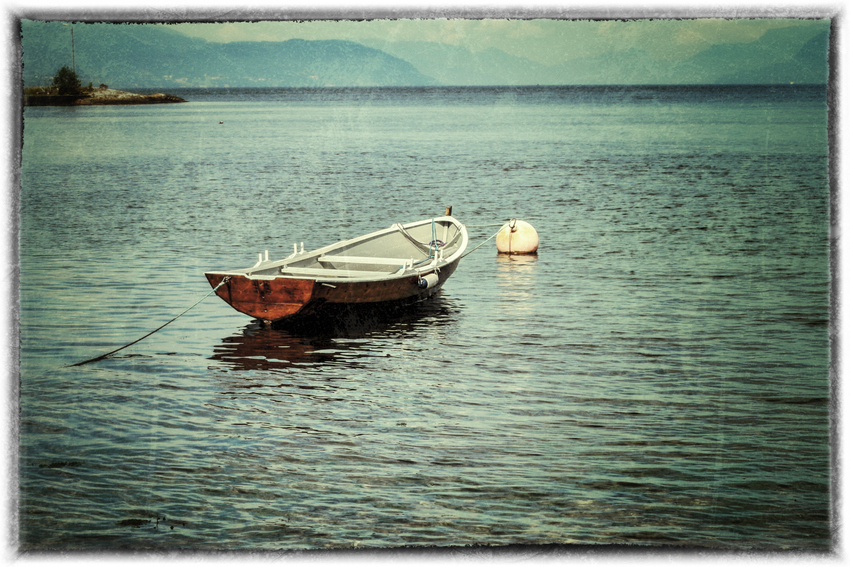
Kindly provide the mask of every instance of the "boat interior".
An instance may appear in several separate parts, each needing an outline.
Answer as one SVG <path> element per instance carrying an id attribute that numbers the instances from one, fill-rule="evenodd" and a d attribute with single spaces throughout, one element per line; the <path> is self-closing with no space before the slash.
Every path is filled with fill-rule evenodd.
<path id="1" fill-rule="evenodd" d="M 449 216 L 404 224 L 397 223 L 387 229 L 315 250 L 297 252 L 281 260 L 271 261 L 261 255 L 259 261 L 253 267 L 238 272 L 259 279 L 290 276 L 301 277 L 341 278 L 345 279 L 360 278 L 372 279 L 419 271 L 439 265 L 466 246 L 467 238 L 465 229 Z"/>

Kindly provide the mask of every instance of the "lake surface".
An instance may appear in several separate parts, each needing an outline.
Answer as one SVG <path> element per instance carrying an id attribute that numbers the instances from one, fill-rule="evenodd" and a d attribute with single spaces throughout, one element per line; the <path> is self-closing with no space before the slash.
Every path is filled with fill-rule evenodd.
<path id="1" fill-rule="evenodd" d="M 785 87 L 329 89 L 170 91 L 191 101 L 175 105 L 25 109 L 20 202 L 20 545 L 23 550 L 122 549 L 273 550 L 534 544 L 635 544 L 736 549 L 831 550 L 829 189 L 826 89 L 821 87 Z M 401 222 L 441 215 L 448 204 L 469 228 L 473 247 L 512 217 L 531 222 L 541 237 L 537 257 L 500 257 L 492 240 L 465 258 L 437 299 L 368 326 L 299 332 L 263 327 L 212 296 L 153 336 L 95 364 L 68 366 L 132 342 L 175 316 L 211 291 L 202 272 L 251 266 L 261 251 L 282 258 L 300 241 L 309 249 Z"/>

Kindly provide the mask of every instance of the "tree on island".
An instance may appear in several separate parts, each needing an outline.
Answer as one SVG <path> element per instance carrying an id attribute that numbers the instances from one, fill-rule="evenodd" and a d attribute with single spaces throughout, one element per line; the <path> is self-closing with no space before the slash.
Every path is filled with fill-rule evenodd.
<path id="1" fill-rule="evenodd" d="M 69 95 L 76 94 L 81 85 L 81 82 L 76 73 L 71 69 L 64 65 L 53 78 L 53 86 L 58 87 L 58 95 Z"/>

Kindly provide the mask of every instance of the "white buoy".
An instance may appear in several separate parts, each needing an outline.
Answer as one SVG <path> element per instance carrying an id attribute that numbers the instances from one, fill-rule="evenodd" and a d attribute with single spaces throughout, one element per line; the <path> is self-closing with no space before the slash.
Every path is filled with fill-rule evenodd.
<path id="1" fill-rule="evenodd" d="M 527 222 L 515 219 L 513 219 L 501 228 L 496 237 L 496 245 L 499 253 L 506 254 L 536 254 L 539 246 L 539 239 L 538 234 L 534 228 Z"/>

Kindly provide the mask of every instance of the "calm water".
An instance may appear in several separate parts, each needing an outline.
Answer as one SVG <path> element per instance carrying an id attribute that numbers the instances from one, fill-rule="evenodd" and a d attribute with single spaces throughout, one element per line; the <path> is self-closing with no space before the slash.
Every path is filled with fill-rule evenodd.
<path id="1" fill-rule="evenodd" d="M 531 544 L 669 544 L 739 549 L 831 548 L 827 94 L 823 88 L 660 88 L 227 90 L 178 92 L 189 104 L 133 107 L 29 108 L 25 110 L 21 205 L 20 541 L 22 549 L 284 549 Z M 137 339 L 179 313 L 210 291 L 202 271 L 250 266 L 262 250 L 281 257 L 303 240 L 307 249 L 404 221 L 440 215 L 448 204 L 469 228 L 475 246 L 513 216 L 534 224 L 542 239 L 538 257 L 500 258 L 492 241 L 467 257 L 436 300 L 391 320 L 360 328 L 297 333 L 260 327 L 213 296 L 147 340 L 92 365 L 67 367 Z"/>

